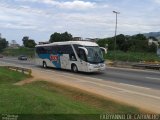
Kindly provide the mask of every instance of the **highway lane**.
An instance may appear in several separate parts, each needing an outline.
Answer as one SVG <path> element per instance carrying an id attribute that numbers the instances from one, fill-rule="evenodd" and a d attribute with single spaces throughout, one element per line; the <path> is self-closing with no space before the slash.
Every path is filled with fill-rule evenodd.
<path id="1" fill-rule="evenodd" d="M 22 60 L 18 60 L 18 58 L 14 57 L 3 57 L 5 58 L 0 58 L 0 61 L 2 62 L 11 63 L 24 66 L 27 67 L 25 66 L 32 67 L 30 66 L 35 66 L 35 63 L 34 59 L 30 59 L 26 61 Z M 0 63 L 0 64 L 1 64 L 2 63 Z"/>
<path id="2" fill-rule="evenodd" d="M 119 83 L 124 84 L 130 85 L 143 87 L 155 89 L 160 89 L 160 71 L 143 70 L 139 70 L 133 69 L 135 70 L 129 69 L 122 69 L 110 67 L 107 67 L 105 71 L 98 73 L 78 73 L 77 75 L 85 76 L 87 77 L 96 78 L 107 81 L 111 81 Z M 10 58 L 6 58 L 0 59 L 0 61 L 4 62 L 11 63 L 18 65 L 21 65 L 25 67 L 40 68 L 41 70 L 41 68 L 35 65 L 34 59 L 26 61 L 20 61 L 16 59 L 18 58 L 14 58 L 8 57 Z M 51 70 L 59 72 L 61 72 L 69 74 L 73 74 L 73 73 L 69 71 L 61 70 L 51 69 Z M 44 68 L 43 70 L 45 70 Z"/>
<path id="3" fill-rule="evenodd" d="M 104 80 L 117 82 L 119 83 L 123 83 L 137 86 L 148 87 L 146 88 L 160 89 L 160 72 L 156 71 L 150 71 L 138 70 L 122 69 L 115 68 L 109 67 L 107 67 L 105 71 L 99 75 L 94 75 L 93 73 L 92 77 L 100 78 Z"/>
<path id="4" fill-rule="evenodd" d="M 143 109 L 157 113 L 160 113 L 160 96 L 159 81 L 159 77 L 160 73 L 155 71 L 149 71 L 135 70 L 125 69 L 113 68 L 107 67 L 107 68 L 104 72 L 98 73 L 89 73 L 91 74 L 83 73 L 79 73 L 75 74 L 69 71 L 63 70 L 51 69 L 44 69 L 40 67 L 34 65 L 34 60 L 26 61 L 19 61 L 15 58 L 2 58 L 4 59 L 0 59 L 0 65 L 13 65 L 21 67 L 31 68 L 33 73 L 32 74 L 36 79 L 41 80 L 45 80 L 49 82 L 56 83 L 54 82 L 61 84 L 81 89 L 82 90 L 88 91 L 88 92 L 97 94 L 120 102 L 129 104 L 140 108 Z M 147 82 L 147 80 L 151 81 L 153 82 Z M 131 81 L 135 81 L 133 83 L 129 82 Z M 136 85 L 136 81 L 137 83 L 139 85 Z M 142 82 L 142 85 L 139 84 Z"/>

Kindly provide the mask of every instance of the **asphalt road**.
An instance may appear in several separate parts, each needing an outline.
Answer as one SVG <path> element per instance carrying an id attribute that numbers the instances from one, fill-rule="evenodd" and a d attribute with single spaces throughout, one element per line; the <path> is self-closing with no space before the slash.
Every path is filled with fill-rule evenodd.
<path id="1" fill-rule="evenodd" d="M 131 85 L 144 87 L 156 89 L 160 89 L 160 71 L 146 70 L 131 69 L 121 68 L 107 67 L 105 71 L 96 73 L 78 73 L 78 75 L 84 76 L 101 79 L 101 80 L 117 82 L 118 83 L 127 84 Z M 17 58 L 9 57 L 1 58 L 0 61 L 1 62 L 0 64 L 3 62 L 19 65 L 26 67 L 39 68 L 41 69 L 40 66 L 36 66 L 34 60 L 30 60 L 24 61 L 17 60 Z M 49 68 L 51 69 L 51 70 L 59 72 L 74 74 L 72 72 L 64 70 L 58 70 Z"/>
<path id="2" fill-rule="evenodd" d="M 109 98 L 113 99 L 117 101 L 129 104 L 143 109 L 157 113 L 160 113 L 160 71 L 152 71 L 144 70 L 113 68 L 109 67 L 108 66 L 104 72 L 96 73 L 79 73 L 75 74 L 69 71 L 64 70 L 50 69 L 52 68 L 47 69 L 44 69 L 38 66 L 35 66 L 34 60 L 22 61 L 17 60 L 17 58 L 4 58 L 0 59 L 0 65 L 12 65 L 22 67 L 31 68 L 34 76 L 36 77 L 40 77 L 41 80 L 45 80 L 45 79 L 49 82 L 58 82 L 61 84 L 65 84 L 69 86 L 74 87 L 93 93 Z"/>

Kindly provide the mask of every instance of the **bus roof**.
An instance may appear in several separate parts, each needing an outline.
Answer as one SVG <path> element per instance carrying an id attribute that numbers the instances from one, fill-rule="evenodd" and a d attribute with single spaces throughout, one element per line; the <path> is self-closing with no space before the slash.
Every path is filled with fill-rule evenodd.
<path id="1" fill-rule="evenodd" d="M 64 42 L 55 42 L 53 43 L 40 45 L 36 45 L 36 47 L 47 46 L 61 45 L 65 45 L 76 44 L 84 46 L 97 46 L 99 45 L 93 42 L 85 41 L 66 41 Z"/>

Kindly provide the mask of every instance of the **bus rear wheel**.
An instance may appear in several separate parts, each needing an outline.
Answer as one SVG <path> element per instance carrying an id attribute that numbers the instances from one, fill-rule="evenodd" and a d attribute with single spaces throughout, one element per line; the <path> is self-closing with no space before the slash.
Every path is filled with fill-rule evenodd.
<path id="1" fill-rule="evenodd" d="M 43 62 L 43 68 L 47 68 L 47 66 L 46 62 Z"/>
<path id="2" fill-rule="evenodd" d="M 78 73 L 78 69 L 76 65 L 74 63 L 72 66 L 72 71 L 76 73 L 77 71 Z"/>

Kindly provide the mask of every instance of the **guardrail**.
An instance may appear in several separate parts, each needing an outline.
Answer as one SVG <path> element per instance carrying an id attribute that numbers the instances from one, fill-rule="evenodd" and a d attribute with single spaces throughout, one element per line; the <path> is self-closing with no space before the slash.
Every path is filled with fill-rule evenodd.
<path id="1" fill-rule="evenodd" d="M 118 62 L 120 61 L 117 62 L 107 61 L 106 64 L 107 65 L 115 67 L 127 68 L 140 69 L 147 69 L 160 70 L 160 62 L 142 62 L 138 63 L 134 62 Z"/>
<path id="2" fill-rule="evenodd" d="M 5 66 L 6 68 L 17 71 L 21 72 L 25 74 L 28 74 L 30 77 L 32 73 L 32 70 L 30 69 L 18 67 L 12 66 Z"/>
<path id="3" fill-rule="evenodd" d="M 136 64 L 132 65 L 132 67 L 141 68 L 151 69 L 160 70 L 160 64 L 145 64 L 141 63 L 143 64 Z"/>

